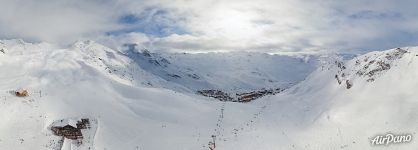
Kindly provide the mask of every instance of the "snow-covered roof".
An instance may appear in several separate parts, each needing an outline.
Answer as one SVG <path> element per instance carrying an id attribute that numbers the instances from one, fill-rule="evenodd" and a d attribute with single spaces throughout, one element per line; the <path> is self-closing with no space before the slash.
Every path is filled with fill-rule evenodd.
<path id="1" fill-rule="evenodd" d="M 69 125 L 73 127 L 77 128 L 77 125 L 76 125 L 79 120 L 80 119 L 64 119 L 53 123 L 52 126 L 58 126 L 62 127 L 68 125 Z"/>

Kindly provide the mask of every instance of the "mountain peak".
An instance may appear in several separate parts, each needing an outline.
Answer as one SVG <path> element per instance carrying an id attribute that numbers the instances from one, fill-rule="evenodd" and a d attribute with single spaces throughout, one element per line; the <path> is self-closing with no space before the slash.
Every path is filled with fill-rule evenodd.
<path id="1" fill-rule="evenodd" d="M 338 84 L 344 84 L 348 90 L 350 88 L 353 86 L 353 82 L 357 80 L 364 80 L 368 82 L 373 82 L 378 78 L 383 75 L 393 67 L 396 67 L 399 61 L 407 54 L 411 53 L 410 48 L 407 47 L 403 48 L 397 48 L 384 51 L 372 52 L 356 57 L 351 60 L 346 62 L 337 60 L 334 62 L 336 67 L 336 71 L 335 78 Z"/>

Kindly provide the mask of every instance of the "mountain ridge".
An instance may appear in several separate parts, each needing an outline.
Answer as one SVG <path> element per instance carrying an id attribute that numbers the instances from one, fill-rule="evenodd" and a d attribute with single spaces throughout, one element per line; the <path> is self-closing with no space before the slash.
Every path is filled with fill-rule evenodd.
<path id="1" fill-rule="evenodd" d="M 142 68 L 122 51 L 118 51 L 87 42 L 71 49 L 60 49 L 48 44 L 34 44 L 11 41 L 4 41 L 5 53 L 0 53 L 0 66 L 4 71 L 0 72 L 0 112 L 0 116 L 4 121 L 0 122 L 0 149 L 8 149 L 25 150 L 29 148 L 59 150 L 64 146 L 71 145 L 76 149 L 155 149 L 208 150 L 208 143 L 215 139 L 217 150 L 256 149 L 272 150 L 277 148 L 290 149 L 370 149 L 370 139 L 377 135 L 389 132 L 398 134 L 409 133 L 415 136 L 417 128 L 414 123 L 418 121 L 416 112 L 418 104 L 416 100 L 417 94 L 414 90 L 418 85 L 418 81 L 414 79 L 418 74 L 417 68 L 418 48 L 414 47 L 369 53 L 349 60 L 332 55 L 321 57 L 319 61 L 320 66 L 298 83 L 275 95 L 268 95 L 247 103 L 232 103 L 196 95 L 180 84 L 168 81 Z M 90 130 L 82 129 L 85 138 L 81 146 L 75 141 L 60 142 L 62 137 L 54 134 L 51 127 L 61 120 L 75 120 L 74 118 L 90 119 L 92 126 Z M 387 149 L 413 149 L 418 143 L 414 140 L 409 143 L 401 145 L 389 145 Z M 27 89 L 29 97 L 16 97 L 13 92 L 18 89 Z M 147 64 L 151 60 L 160 60 L 159 56 L 154 59 L 143 59 Z M 352 82 L 352 86 L 347 90 L 346 80 Z M 179 64 L 171 59 L 166 59 L 170 64 Z M 153 86 L 147 85 L 148 80 L 153 81 Z M 390 65 L 390 69 L 384 69 L 386 63 Z M 132 71 L 133 81 L 128 71 Z M 340 85 L 335 75 L 342 81 Z M 356 60 L 362 61 L 356 66 Z M 185 91 L 175 89 L 183 87 Z M 369 72 L 373 72 L 373 76 L 369 76 Z M 360 70 L 364 75 L 357 74 Z M 140 50 L 137 55 L 143 55 Z M 367 81 L 371 77 L 375 80 Z M 156 66 L 165 66 L 152 63 Z M 195 71 L 200 69 L 190 68 Z"/>

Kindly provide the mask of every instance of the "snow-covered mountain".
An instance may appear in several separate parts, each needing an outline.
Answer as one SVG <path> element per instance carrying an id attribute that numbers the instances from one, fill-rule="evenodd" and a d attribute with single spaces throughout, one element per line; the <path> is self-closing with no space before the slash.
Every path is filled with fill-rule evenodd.
<path id="1" fill-rule="evenodd" d="M 138 49 L 133 45 L 129 45 L 123 50 L 114 50 L 91 41 L 81 41 L 66 49 L 61 49 L 45 43 L 35 44 L 26 43 L 20 40 L 0 41 L 0 64 L 0 110 L 0 149 L 24 150 L 29 149 L 113 149 L 192 150 L 200 149 L 207 150 L 216 142 L 216 150 L 232 150 L 255 149 L 271 150 L 282 149 L 380 149 L 415 149 L 418 145 L 415 140 L 405 144 L 396 144 L 385 146 L 371 146 L 370 139 L 377 135 L 389 132 L 397 134 L 411 133 L 415 138 L 417 129 L 415 124 L 418 120 L 416 94 L 414 90 L 418 84 L 414 77 L 418 75 L 418 48 L 404 48 L 366 54 L 347 61 L 333 56 L 311 58 L 269 55 L 256 53 L 230 54 L 158 54 Z M 270 95 L 248 103 L 232 103 L 195 95 L 195 89 L 250 90 L 287 85 L 291 83 L 297 84 L 276 95 Z M 30 94 L 26 97 L 16 97 L 16 89 L 25 89 Z M 318 59 L 322 60 L 319 67 L 311 73 Z M 67 135 L 67 131 L 74 134 Z"/>
<path id="2" fill-rule="evenodd" d="M 303 80 L 305 77 L 315 69 L 317 59 L 313 56 L 297 57 L 273 55 L 262 53 L 234 52 L 236 53 L 202 53 L 198 54 L 178 53 L 162 53 L 164 54 L 152 53 L 145 49 L 140 49 L 134 44 L 127 44 L 126 49 L 122 51 L 144 70 L 153 74 L 167 81 L 179 84 L 185 87 L 191 91 L 195 91 L 209 89 L 216 89 L 226 91 L 242 91 L 255 90 L 265 88 L 270 88 L 285 87 Z"/>
<path id="3" fill-rule="evenodd" d="M 195 93 L 200 90 L 214 89 L 229 92 L 245 92 L 253 90 L 276 88 L 287 88 L 301 81 L 315 69 L 318 61 L 316 56 L 312 55 L 289 56 L 277 55 L 272 55 L 261 53 L 212 53 L 198 54 L 176 53 L 152 53 L 145 49 L 137 49 L 136 44 L 127 44 L 123 50 L 114 50 L 92 41 L 82 41 L 76 42 L 73 46 L 68 49 L 59 49 L 46 43 L 36 44 L 27 43 L 21 40 L 3 40 L 0 44 L 4 57 L 12 57 L 18 55 L 26 55 L 33 54 L 43 58 L 46 53 L 60 51 L 79 56 L 74 58 L 102 72 L 114 80 L 128 85 L 165 88 L 181 92 L 188 92 Z"/>
<path id="4" fill-rule="evenodd" d="M 100 70 L 105 70 L 106 74 L 110 75 L 116 80 L 134 86 L 141 86 L 165 88 L 184 93 L 203 93 L 206 91 L 220 91 L 227 96 L 237 100 L 236 94 L 242 95 L 251 92 L 257 92 L 261 91 L 265 93 L 277 93 L 301 81 L 316 68 L 318 60 L 317 56 L 311 55 L 290 56 L 276 55 L 272 55 L 261 53 L 212 53 L 198 54 L 176 53 L 152 53 L 145 49 L 139 49 L 137 45 L 133 44 L 126 44 L 122 50 L 114 50 L 99 44 L 92 41 L 81 41 L 74 44 L 71 50 L 80 52 L 88 64 Z M 206 96 L 211 93 L 205 93 Z"/>
<path id="5" fill-rule="evenodd" d="M 133 63 L 143 70 L 167 82 L 181 86 L 183 88 L 168 88 L 176 91 L 198 93 L 205 96 L 216 97 L 221 100 L 238 101 L 242 99 L 240 95 L 249 95 L 251 100 L 260 97 L 249 93 L 277 93 L 301 81 L 316 68 L 318 60 L 317 56 L 311 55 L 289 56 L 277 55 L 273 55 L 262 53 L 235 52 L 235 53 L 204 53 L 199 54 L 177 53 L 162 53 L 164 54 L 152 53 L 145 49 L 139 49 L 137 45 L 133 44 L 126 44 L 124 49 L 121 50 L 123 54 L 131 59 Z M 147 84 L 151 86 L 168 87 L 167 85 L 151 82 L 151 80 L 147 80 Z"/>
<path id="6" fill-rule="evenodd" d="M 3 102 L 1 115 L 9 119 L 0 125 L 2 130 L 0 148 L 25 149 L 32 147 L 39 149 L 51 149 L 69 145 L 51 132 L 57 121 L 72 122 L 76 123 L 82 119 L 88 119 L 98 128 L 91 132 L 85 132 L 96 136 L 94 141 L 84 141 L 84 145 L 81 149 L 89 147 L 115 149 L 124 141 L 132 141 L 131 145 L 127 144 L 124 149 L 134 149 L 143 142 L 150 144 L 155 138 L 168 142 L 176 137 L 164 137 L 162 133 L 152 138 L 140 136 L 145 132 L 161 133 L 161 129 L 172 125 L 172 136 L 187 133 L 195 138 L 205 139 L 183 147 L 190 147 L 199 148 L 207 143 L 206 138 L 213 134 L 212 123 L 217 119 L 218 109 L 226 104 L 212 99 L 208 99 L 194 94 L 199 89 L 249 90 L 279 86 L 285 86 L 303 80 L 313 69 L 315 62 L 306 57 L 302 58 L 281 56 L 253 53 L 237 53 L 224 55 L 222 54 L 158 54 L 136 49 L 128 46 L 126 50 L 120 51 L 111 49 L 92 41 L 81 41 L 76 43 L 68 49 L 60 49 L 49 44 L 43 43 L 37 44 L 27 43 L 21 40 L 5 40 L 0 42 L 0 64 L 2 71 L 0 76 Z M 13 92 L 18 89 L 25 89 L 29 91 L 29 97 L 24 98 L 16 97 Z M 155 144 L 140 146 L 153 149 L 167 149 L 171 145 L 161 145 Z M 197 133 L 193 131 L 185 131 L 193 128 L 204 131 Z M 293 65 L 294 69 L 287 69 L 287 65 Z M 287 77 L 290 73 L 294 73 L 294 77 Z M 174 145 L 182 146 L 174 141 Z M 25 131 L 17 134 L 18 130 Z"/>
<path id="7" fill-rule="evenodd" d="M 415 139 L 407 143 L 395 144 L 372 145 L 372 140 L 377 136 L 384 136 L 388 133 L 396 135 L 410 135 L 415 138 L 417 129 L 416 123 L 418 119 L 417 114 L 418 103 L 416 90 L 418 86 L 418 82 L 415 78 L 418 74 L 418 47 L 407 47 L 381 51 L 372 52 L 354 58 L 348 61 L 339 61 L 335 59 L 326 63 L 314 72 L 304 81 L 288 90 L 280 95 L 262 99 L 273 101 L 264 113 L 264 122 L 255 127 L 259 132 L 246 133 L 245 137 L 238 141 L 242 143 L 252 142 L 251 137 L 263 137 L 258 140 L 264 143 L 250 148 L 263 147 L 260 149 L 273 149 L 277 147 L 285 149 L 319 149 L 323 150 L 348 149 L 354 150 L 363 149 L 415 149 L 418 145 Z M 238 144 L 230 144 L 229 148 L 236 147 Z"/>

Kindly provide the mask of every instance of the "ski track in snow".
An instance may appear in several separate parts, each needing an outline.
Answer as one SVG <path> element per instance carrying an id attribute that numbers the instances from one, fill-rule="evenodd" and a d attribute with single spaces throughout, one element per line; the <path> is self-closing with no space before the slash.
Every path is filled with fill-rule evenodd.
<path id="1" fill-rule="evenodd" d="M 237 123 L 233 125 L 232 130 L 228 131 L 230 130 L 225 131 L 225 129 L 223 125 L 224 115 L 229 115 L 223 112 L 227 109 L 226 104 L 229 102 L 223 102 L 219 109 L 219 113 L 217 122 L 216 123 L 216 127 L 214 130 L 214 134 L 211 136 L 215 135 L 217 143 L 218 146 L 221 147 L 223 143 L 227 143 L 230 140 L 237 139 L 243 131 L 244 132 L 253 131 L 257 131 L 257 129 L 256 125 L 262 115 L 271 103 L 271 99 L 266 99 L 263 105 L 261 105 L 255 113 L 250 116 L 249 115 L 250 119 L 246 120 L 240 120 L 245 122 L 240 123 Z M 212 142 L 211 139 L 208 143 Z"/>

